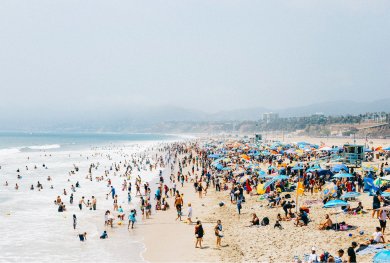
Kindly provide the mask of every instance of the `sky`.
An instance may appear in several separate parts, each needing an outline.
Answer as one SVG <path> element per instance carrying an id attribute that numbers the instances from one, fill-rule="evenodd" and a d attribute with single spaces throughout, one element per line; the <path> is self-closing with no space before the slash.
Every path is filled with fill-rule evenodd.
<path id="1" fill-rule="evenodd" d="M 283 108 L 309 104 L 316 102 L 344 99 L 359 101 L 370 101 L 390 97 L 390 1 L 330 0 L 255 1 L 207 0 L 163 0 L 159 1 L 103 0 L 1 0 L 0 5 L 0 117 L 7 118 L 57 116 L 61 118 L 68 113 L 73 116 L 86 112 L 125 112 L 131 109 L 170 106 L 201 110 L 207 112 L 254 107 Z"/>

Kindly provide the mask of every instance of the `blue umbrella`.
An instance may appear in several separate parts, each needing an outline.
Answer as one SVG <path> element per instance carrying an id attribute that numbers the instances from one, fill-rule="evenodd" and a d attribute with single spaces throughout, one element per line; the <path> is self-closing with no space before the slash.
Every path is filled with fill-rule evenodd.
<path id="1" fill-rule="evenodd" d="M 332 172 L 340 172 L 340 170 L 349 171 L 348 167 L 344 164 L 337 164 L 332 168 Z"/>
<path id="2" fill-rule="evenodd" d="M 390 151 L 390 147 L 386 147 L 388 148 L 384 148 L 383 150 L 388 151 Z"/>
<path id="3" fill-rule="evenodd" d="M 355 177 L 351 174 L 347 173 L 337 173 L 339 174 L 335 174 L 334 177 L 335 178 L 346 178 Z"/>
<path id="4" fill-rule="evenodd" d="M 350 205 L 346 202 L 342 200 L 330 200 L 332 201 L 328 201 L 323 207 L 324 208 L 334 208 L 346 206 L 348 206 Z M 337 217 L 337 213 L 336 216 L 336 231 L 337 229 L 337 223 L 338 225 Z"/>
<path id="5" fill-rule="evenodd" d="M 360 196 L 361 194 L 357 192 L 348 192 L 344 194 L 340 197 L 343 199 L 350 198 L 354 198 Z"/>
<path id="6" fill-rule="evenodd" d="M 208 158 L 218 158 L 221 156 L 218 154 L 212 154 L 208 155 Z"/>
<path id="7" fill-rule="evenodd" d="M 274 178 L 267 182 L 263 185 L 263 189 L 267 189 L 268 187 L 274 183 L 275 183 L 276 179 L 275 181 L 275 176 Z"/>
<path id="8" fill-rule="evenodd" d="M 275 180 L 285 180 L 289 179 L 289 176 L 285 175 L 279 175 L 275 177 Z"/>
<path id="9" fill-rule="evenodd" d="M 330 200 L 332 201 L 328 201 L 323 207 L 324 208 L 334 208 L 339 207 L 348 206 L 350 205 L 346 202 L 342 200 Z"/>
<path id="10" fill-rule="evenodd" d="M 384 168 L 385 173 L 386 172 L 390 172 L 390 167 L 388 168 Z"/>
<path id="11" fill-rule="evenodd" d="M 373 261 L 375 263 L 386 263 L 384 262 L 389 263 L 390 261 L 390 250 L 384 250 L 378 253 L 374 256 Z"/>

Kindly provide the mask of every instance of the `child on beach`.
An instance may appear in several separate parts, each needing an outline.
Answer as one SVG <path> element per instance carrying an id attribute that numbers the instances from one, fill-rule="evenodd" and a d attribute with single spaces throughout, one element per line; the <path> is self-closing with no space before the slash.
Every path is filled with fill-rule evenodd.
<path id="1" fill-rule="evenodd" d="M 78 234 L 78 236 L 81 242 L 83 242 L 87 240 L 87 233 L 85 232 L 82 234 Z"/>
<path id="2" fill-rule="evenodd" d="M 128 224 L 128 230 L 130 226 L 131 223 L 131 227 L 132 229 L 134 228 L 134 224 L 136 221 L 136 210 L 134 209 L 132 210 L 131 211 L 128 218 L 129 219 Z"/>

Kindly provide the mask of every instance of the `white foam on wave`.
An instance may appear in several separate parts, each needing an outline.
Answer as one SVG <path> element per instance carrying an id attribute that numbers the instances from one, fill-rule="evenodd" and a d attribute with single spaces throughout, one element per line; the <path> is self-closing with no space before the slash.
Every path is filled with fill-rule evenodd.
<path id="1" fill-rule="evenodd" d="M 57 149 L 61 147 L 61 145 L 57 144 L 45 144 L 47 145 L 43 145 L 29 146 L 24 148 L 28 148 L 34 150 L 42 150 L 53 149 Z"/>
<path id="2" fill-rule="evenodd" d="M 18 153 L 20 152 L 20 148 L 6 148 L 4 149 L 0 149 L 0 155 L 6 155 Z"/>

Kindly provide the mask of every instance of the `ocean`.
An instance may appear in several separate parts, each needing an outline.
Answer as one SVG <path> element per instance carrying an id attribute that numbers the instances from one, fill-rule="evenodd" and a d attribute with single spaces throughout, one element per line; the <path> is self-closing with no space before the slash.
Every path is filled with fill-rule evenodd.
<path id="1" fill-rule="evenodd" d="M 118 195 L 119 204 L 123 207 L 127 215 L 131 208 L 138 208 L 137 198 L 133 197 L 136 190 L 132 190 L 133 200 L 128 204 L 126 191 L 122 191 L 121 186 L 125 178 L 120 175 L 124 173 L 125 161 L 140 153 L 157 146 L 162 143 L 179 139 L 170 135 L 142 134 L 71 133 L 0 133 L 0 237 L 0 262 L 125 262 L 144 262 L 141 253 L 145 248 L 137 229 L 128 232 L 127 226 L 115 224 L 114 229 L 108 229 L 109 238 L 105 240 L 98 239 L 104 228 L 104 213 L 107 209 L 112 211 L 113 201 L 107 194 L 110 190 L 106 181 L 91 181 L 86 178 L 91 162 L 98 165 L 92 172 L 92 177 L 103 176 L 106 171 L 110 171 L 110 177 Z M 158 176 L 158 171 L 149 172 L 147 163 L 141 163 L 141 169 L 133 172 L 131 180 L 134 188 L 134 178 L 139 175 L 145 181 L 150 182 Z M 77 205 L 83 195 L 87 201 L 93 195 L 97 198 L 98 210 L 92 211 L 85 208 L 80 211 Z M 67 208 L 67 212 L 59 213 L 54 201 L 59 195 Z M 74 203 L 70 205 L 69 198 L 71 193 L 70 186 L 80 182 L 80 186 L 74 193 Z M 87 232 L 87 242 L 79 242 L 77 234 Z M 77 216 L 77 229 L 73 230 L 72 221 L 73 213 Z M 76 165 L 80 170 L 74 174 L 68 174 Z M 114 173 L 113 164 L 119 165 L 122 169 Z M 38 181 L 44 186 L 40 192 L 36 186 Z M 62 194 L 65 188 L 68 195 Z M 17 183 L 20 189 L 14 189 Z M 29 190 L 32 184 L 35 190 Z M 52 181 L 46 180 L 50 176 Z"/>

